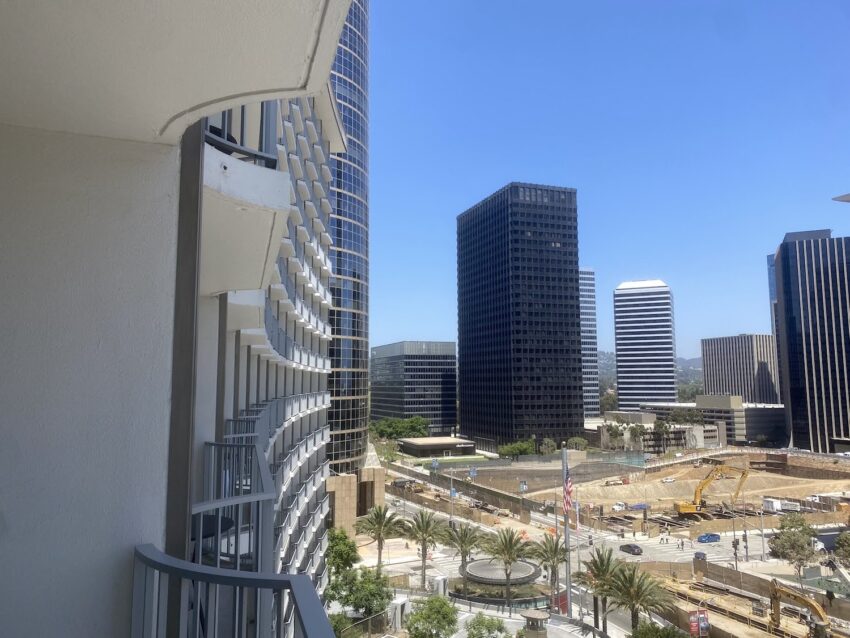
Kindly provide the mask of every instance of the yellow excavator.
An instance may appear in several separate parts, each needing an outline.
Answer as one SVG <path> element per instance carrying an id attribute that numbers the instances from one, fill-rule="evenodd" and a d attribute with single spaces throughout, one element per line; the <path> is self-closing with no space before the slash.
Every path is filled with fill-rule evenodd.
<path id="1" fill-rule="evenodd" d="M 695 490 L 692 502 L 685 501 L 679 502 L 674 505 L 676 513 L 681 516 L 701 517 L 703 510 L 706 506 L 706 502 L 702 495 L 704 490 L 717 479 L 733 474 L 739 474 L 739 479 L 734 493 L 732 497 L 732 503 L 733 507 L 744 483 L 749 474 L 749 470 L 720 464 L 713 466 L 706 477 L 700 481 Z"/>
<path id="2" fill-rule="evenodd" d="M 810 631 L 809 635 L 813 638 L 825 638 L 830 635 L 831 626 L 827 615 L 824 609 L 818 602 L 791 588 L 781 584 L 774 578 L 770 586 L 770 596 L 771 610 L 769 628 L 773 631 L 780 629 L 781 611 L 781 603 L 783 598 L 795 605 L 809 610 L 811 614 Z"/>

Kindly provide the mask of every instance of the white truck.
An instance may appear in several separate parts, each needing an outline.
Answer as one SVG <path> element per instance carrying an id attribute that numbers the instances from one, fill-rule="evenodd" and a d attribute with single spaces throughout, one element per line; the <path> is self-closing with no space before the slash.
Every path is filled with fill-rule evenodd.
<path id="1" fill-rule="evenodd" d="M 786 501 L 782 500 L 781 503 L 781 507 L 782 511 L 797 512 L 801 512 L 801 507 L 800 503 L 793 501 Z"/>
<path id="2" fill-rule="evenodd" d="M 769 498 L 765 497 L 763 500 L 763 508 L 762 508 L 765 513 L 777 513 L 782 512 L 782 500 L 774 498 Z"/>

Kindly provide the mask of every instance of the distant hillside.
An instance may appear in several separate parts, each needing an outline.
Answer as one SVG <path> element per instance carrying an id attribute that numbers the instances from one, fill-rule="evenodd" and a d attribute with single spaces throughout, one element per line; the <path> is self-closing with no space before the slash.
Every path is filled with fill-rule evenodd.
<path id="1" fill-rule="evenodd" d="M 615 352 L 598 351 L 598 359 L 599 373 L 600 377 L 616 378 L 616 365 Z"/>
<path id="2" fill-rule="evenodd" d="M 694 382 L 702 383 L 703 377 L 702 361 L 701 357 L 691 358 L 692 359 L 676 358 L 677 368 L 677 379 L 680 384 L 696 383 Z"/>
<path id="3" fill-rule="evenodd" d="M 677 381 L 681 384 L 702 383 L 703 375 L 701 357 L 691 358 L 692 359 L 680 358 L 676 358 L 677 368 Z M 615 352 L 598 351 L 600 385 L 606 385 L 602 380 L 609 381 L 612 386 L 616 379 L 616 363 Z"/>

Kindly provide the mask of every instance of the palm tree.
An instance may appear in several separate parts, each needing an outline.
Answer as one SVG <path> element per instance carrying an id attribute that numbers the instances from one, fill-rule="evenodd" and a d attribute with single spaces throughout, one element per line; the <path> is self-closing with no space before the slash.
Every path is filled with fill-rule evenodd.
<path id="1" fill-rule="evenodd" d="M 531 553 L 531 544 L 522 539 L 520 535 L 516 530 L 509 528 L 504 528 L 499 530 L 497 534 L 488 540 L 485 546 L 486 552 L 492 556 L 491 560 L 500 560 L 503 564 L 506 579 L 505 592 L 506 602 L 510 617 L 511 613 L 511 572 L 513 563 L 523 558 L 529 557 Z"/>
<path id="2" fill-rule="evenodd" d="M 409 539 L 419 544 L 421 553 L 421 565 L 422 569 L 421 582 L 421 587 L 424 591 L 426 583 L 426 564 L 428 549 L 435 547 L 437 541 L 445 536 L 446 524 L 437 519 L 433 512 L 424 510 L 419 510 L 413 518 L 406 523 L 405 536 Z"/>
<path id="3" fill-rule="evenodd" d="M 376 571 L 380 573 L 382 562 L 382 556 L 384 545 L 386 540 L 403 536 L 405 528 L 404 520 L 395 513 L 388 510 L 386 506 L 376 505 L 365 516 L 356 521 L 355 528 L 357 533 L 366 535 L 376 541 L 378 553 Z"/>
<path id="4" fill-rule="evenodd" d="M 600 602 L 601 598 L 602 632 L 607 635 L 607 616 L 608 598 L 605 593 L 609 588 L 616 572 L 620 569 L 622 562 L 614 556 L 612 549 L 596 547 L 592 552 L 588 560 L 583 561 L 584 571 L 575 575 L 575 581 L 593 592 L 594 608 L 594 626 L 598 627 L 599 622 Z"/>
<path id="5" fill-rule="evenodd" d="M 566 558 L 564 541 L 559 533 L 554 536 L 549 534 L 545 535 L 542 540 L 534 543 L 531 549 L 532 557 L 548 570 L 550 591 L 552 602 L 552 609 L 557 608 L 556 597 L 559 586 L 559 568 L 561 563 L 564 563 Z"/>
<path id="6" fill-rule="evenodd" d="M 483 538 L 481 531 L 475 526 L 468 524 L 462 524 L 454 528 L 451 528 L 446 531 L 444 540 L 445 544 L 453 548 L 460 557 L 461 561 L 460 571 L 463 579 L 463 593 L 467 594 L 467 580 L 466 569 L 468 562 L 473 550 L 477 548 L 481 545 Z"/>
<path id="7" fill-rule="evenodd" d="M 639 622 L 639 615 L 641 611 L 648 614 L 661 612 L 672 607 L 673 603 L 673 596 L 661 586 L 661 582 L 648 573 L 641 571 L 636 563 L 629 563 L 621 566 L 614 574 L 609 585 L 604 588 L 615 608 L 629 609 L 631 617 L 631 626 L 633 634 L 637 629 Z"/>

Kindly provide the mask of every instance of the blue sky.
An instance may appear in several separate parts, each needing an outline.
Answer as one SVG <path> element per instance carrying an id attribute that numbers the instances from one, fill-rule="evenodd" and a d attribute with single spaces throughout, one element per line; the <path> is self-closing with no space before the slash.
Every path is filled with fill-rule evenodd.
<path id="1" fill-rule="evenodd" d="M 850 188 L 850 1 L 661 1 L 641 0 L 566 2 L 371 0 L 371 344 L 376 345 L 404 339 L 456 340 L 456 215 L 511 180 L 570 186 L 578 189 L 580 262 L 597 270 L 600 349 L 613 350 L 612 290 L 623 279 L 663 278 L 673 288 L 679 356 L 699 356 L 699 338 L 769 330 L 765 258 L 788 231 L 831 227 L 837 236 L 850 233 L 850 205 L 830 201 Z"/>

